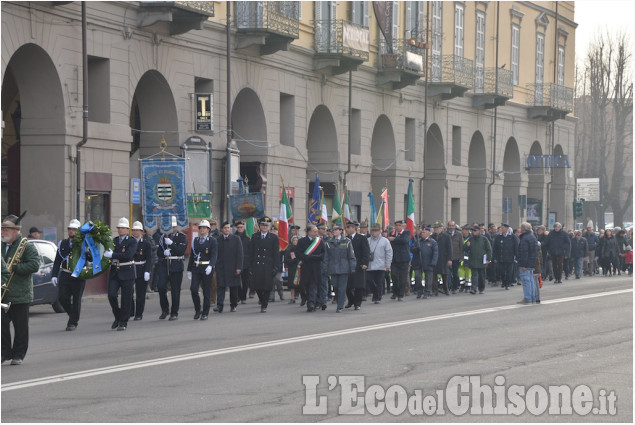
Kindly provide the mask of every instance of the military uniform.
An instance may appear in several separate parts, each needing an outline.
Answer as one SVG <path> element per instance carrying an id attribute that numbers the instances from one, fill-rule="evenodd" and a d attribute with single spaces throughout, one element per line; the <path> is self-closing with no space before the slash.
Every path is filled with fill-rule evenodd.
<path id="1" fill-rule="evenodd" d="M 252 236 L 250 246 L 250 257 L 251 261 L 250 268 L 251 276 L 253 287 L 258 295 L 261 307 L 261 312 L 265 312 L 269 301 L 270 293 L 273 287 L 273 279 L 278 272 L 280 267 L 279 241 L 277 236 L 270 232 L 265 233 L 257 232 Z"/>
<path id="2" fill-rule="evenodd" d="M 58 278 L 58 298 L 60 303 L 68 315 L 67 329 L 77 327 L 80 316 L 81 306 L 81 301 L 85 287 L 85 280 L 78 278 L 72 276 L 73 270 L 71 270 L 68 262 L 69 256 L 72 250 L 72 240 L 70 237 L 59 241 L 58 248 L 53 266 L 52 276 Z"/>
<path id="3" fill-rule="evenodd" d="M 206 274 L 207 267 L 214 268 L 217 260 L 218 244 L 216 239 L 209 235 L 204 237 L 198 237 L 192 240 L 192 250 L 188 264 L 187 271 L 191 273 L 191 284 L 190 289 L 196 314 L 193 318 L 197 319 L 201 317 L 206 318 L 209 314 L 211 304 L 212 290 L 212 272 Z M 203 292 L 203 296 L 202 313 L 201 310 L 201 302 L 199 294 L 199 287 L 201 287 Z"/>
<path id="4" fill-rule="evenodd" d="M 127 327 L 127 324 L 131 311 L 132 298 L 134 289 L 134 283 L 136 276 L 135 264 L 133 259 L 137 249 L 137 243 L 136 239 L 128 235 L 123 236 L 117 236 L 114 240 L 114 249 L 112 253 L 112 262 L 110 270 L 108 289 L 108 298 L 115 320 L 112 326 L 113 329 L 117 328 L 124 331 Z M 118 293 L 121 289 L 121 306 L 118 302 Z"/>
<path id="5" fill-rule="evenodd" d="M 14 275 L 8 283 L 9 287 L 3 291 L 2 303 L 12 303 L 6 312 L 3 308 L 1 314 L 1 341 L 2 361 L 12 359 L 12 364 L 19 365 L 26 354 L 28 347 L 29 337 L 28 320 L 30 303 L 33 299 L 33 287 L 32 274 L 38 271 L 40 266 L 39 255 L 35 247 L 27 242 L 23 253 L 19 260 L 14 262 L 10 271 Z M 10 245 L 4 242 L 1 243 L 1 250 L 3 258 L 7 264 L 11 263 L 23 237 L 20 233 Z M 3 220 L 2 226 L 20 230 L 19 222 L 20 218 L 11 215 Z M 12 342 L 10 326 L 13 322 L 15 336 Z M 3 270 L 3 280 L 8 278 L 8 274 Z"/>
<path id="6" fill-rule="evenodd" d="M 163 234 L 159 240 L 159 246 L 157 252 L 159 260 L 159 267 L 158 272 L 159 276 L 158 285 L 158 289 L 160 300 L 160 304 L 162 311 L 161 320 L 170 315 L 170 320 L 177 320 L 180 303 L 180 295 L 184 266 L 183 260 L 187 244 L 187 237 L 182 233 L 177 231 L 169 234 Z M 172 306 L 171 311 L 167 297 L 168 281 L 170 284 Z M 173 243 L 169 245 L 165 242 L 168 237 Z M 164 252 L 169 249 L 169 256 Z"/>
<path id="7" fill-rule="evenodd" d="M 143 236 L 137 240 L 137 249 L 133 259 L 136 270 L 136 278 L 134 283 L 136 299 L 131 304 L 131 316 L 134 316 L 134 320 L 141 320 L 144 312 L 147 287 L 153 265 L 152 250 L 152 244 L 148 237 Z M 145 279 L 147 273 L 148 280 Z"/>

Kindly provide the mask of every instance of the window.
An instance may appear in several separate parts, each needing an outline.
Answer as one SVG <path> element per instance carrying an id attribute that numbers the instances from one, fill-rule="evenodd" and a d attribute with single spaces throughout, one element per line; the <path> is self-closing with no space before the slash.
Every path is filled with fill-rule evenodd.
<path id="1" fill-rule="evenodd" d="M 336 50 L 337 42 L 337 26 L 330 24 L 336 20 L 336 8 L 337 2 L 333 1 L 322 1 L 320 2 L 314 2 L 315 22 L 315 32 L 317 51 L 323 53 L 328 53 Z"/>
<path id="2" fill-rule="evenodd" d="M 351 109 L 351 154 L 361 155 L 361 110 L 357 109 Z"/>
<path id="3" fill-rule="evenodd" d="M 91 105 L 88 109 L 88 117 L 89 121 L 106 123 L 110 122 L 110 96 L 109 59 L 90 56 L 88 58 L 88 105 Z"/>
<path id="4" fill-rule="evenodd" d="M 52 264 L 56 256 L 56 248 L 48 243 L 34 242 L 33 244 L 37 249 L 41 257 L 43 265 Z"/>
<path id="5" fill-rule="evenodd" d="M 454 52 L 455 56 L 459 57 L 463 57 L 464 33 L 464 6 L 460 4 L 455 4 L 455 39 Z"/>
<path id="6" fill-rule="evenodd" d="M 369 27 L 369 1 L 353 1 L 350 3 L 351 7 L 351 21 L 356 24 L 365 27 Z"/>
<path id="7" fill-rule="evenodd" d="M 405 141 L 404 152 L 406 161 L 415 161 L 416 157 L 416 134 L 415 119 L 411 118 L 405 118 Z"/>
<path id="8" fill-rule="evenodd" d="M 485 44 L 485 13 L 479 10 L 476 15 L 476 39 L 475 72 L 475 93 L 483 93 L 484 89 L 484 66 Z"/>
<path id="9" fill-rule="evenodd" d="M 236 24 L 237 28 L 263 28 L 264 6 L 263 1 L 242 1 L 235 3 Z"/>
<path id="10" fill-rule="evenodd" d="M 559 45 L 558 50 L 558 56 L 557 79 L 557 84 L 561 86 L 564 86 L 564 82 L 565 60 L 565 53 L 564 46 Z"/>
<path id="11" fill-rule="evenodd" d="M 452 165 L 461 165 L 461 150 L 462 146 L 461 141 L 461 126 L 452 126 Z"/>
<path id="12" fill-rule="evenodd" d="M 443 6 L 442 1 L 434 1 L 432 5 L 432 52 L 431 65 L 432 82 L 441 82 L 441 66 L 442 56 L 441 58 L 443 31 L 442 24 L 442 10 Z"/>
<path id="13" fill-rule="evenodd" d="M 511 44 L 511 61 L 512 81 L 514 85 L 519 85 L 519 62 L 520 54 L 519 56 L 520 40 L 520 28 L 517 24 L 513 24 L 511 33 L 512 37 Z"/>
<path id="14" fill-rule="evenodd" d="M 419 41 L 423 41 L 425 37 L 424 28 L 424 2 L 420 1 L 407 1 L 405 4 L 405 38 L 410 39 L 414 39 Z"/>
<path id="15" fill-rule="evenodd" d="M 535 97 L 536 105 L 542 105 L 543 90 L 544 74 L 544 59 L 545 37 L 543 33 L 536 33 L 536 55 L 535 74 L 535 78 L 536 90 Z"/>
<path id="16" fill-rule="evenodd" d="M 280 141 L 282 145 L 289 146 L 294 146 L 295 113 L 295 97 L 291 95 L 280 93 Z"/>
<path id="17" fill-rule="evenodd" d="M 100 221 L 104 223 L 110 223 L 110 193 L 103 193 L 86 191 L 85 200 L 85 214 L 86 220 L 94 221 Z"/>

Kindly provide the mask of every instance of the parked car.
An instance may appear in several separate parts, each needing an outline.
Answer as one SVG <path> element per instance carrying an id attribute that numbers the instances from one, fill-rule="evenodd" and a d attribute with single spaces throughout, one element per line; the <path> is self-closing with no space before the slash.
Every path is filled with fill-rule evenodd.
<path id="1" fill-rule="evenodd" d="M 40 265 L 39 271 L 33 274 L 33 292 L 34 298 L 31 305 L 51 304 L 55 313 L 61 313 L 65 311 L 58 300 L 58 287 L 52 283 L 52 270 L 57 250 L 57 246 L 53 243 L 49 241 L 36 239 L 29 239 L 29 243 L 36 247 L 39 255 Z"/>

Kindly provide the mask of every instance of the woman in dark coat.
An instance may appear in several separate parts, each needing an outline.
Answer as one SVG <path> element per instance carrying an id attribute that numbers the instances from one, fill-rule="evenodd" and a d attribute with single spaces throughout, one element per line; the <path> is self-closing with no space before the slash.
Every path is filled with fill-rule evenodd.
<path id="1" fill-rule="evenodd" d="M 602 268 L 604 276 L 611 276 L 611 264 L 616 268 L 619 264 L 617 254 L 618 256 L 618 249 L 616 240 L 612 233 L 611 229 L 606 229 L 604 236 L 600 239 L 599 248 L 598 246 L 599 252 L 600 264 Z"/>
<path id="2" fill-rule="evenodd" d="M 287 248 L 284 252 L 284 264 L 287 269 L 287 285 L 290 290 L 290 299 L 289 304 L 295 303 L 296 296 L 295 291 L 296 288 L 299 287 L 299 278 L 297 283 L 295 280 L 297 272 L 298 261 L 295 251 L 296 247 L 300 237 L 293 235 L 290 243 Z"/>
<path id="3" fill-rule="evenodd" d="M 230 302 L 231 312 L 235 312 L 239 301 L 239 292 L 242 285 L 241 274 L 243 267 L 243 257 L 242 242 L 239 237 L 230 233 L 231 229 L 229 222 L 224 222 L 221 227 L 221 235 L 217 238 L 218 246 L 218 251 L 216 263 L 217 290 L 217 304 L 218 312 L 222 314 L 226 289 L 228 287 L 230 291 Z"/>

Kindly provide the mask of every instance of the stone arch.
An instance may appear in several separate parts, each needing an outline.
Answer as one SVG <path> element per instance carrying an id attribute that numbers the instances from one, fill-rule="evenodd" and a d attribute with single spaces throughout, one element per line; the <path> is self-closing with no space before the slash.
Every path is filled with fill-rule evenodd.
<path id="1" fill-rule="evenodd" d="M 437 220 L 445 221 L 447 217 L 446 211 L 447 197 L 447 171 L 445 165 L 445 153 L 442 132 L 437 124 L 432 124 L 428 130 L 424 150 L 424 158 L 423 156 L 425 171 L 423 185 L 423 192 L 422 213 L 421 217 L 430 223 Z"/>
<path id="2" fill-rule="evenodd" d="M 24 210 L 28 210 L 28 216 L 23 223 L 56 223 L 60 217 L 65 217 L 64 203 L 59 203 L 61 187 L 67 188 L 69 197 L 71 188 L 65 183 L 66 161 L 67 153 L 65 148 L 66 138 L 65 107 L 60 78 L 55 65 L 48 53 L 39 46 L 30 43 L 19 47 L 11 57 L 5 70 L 2 83 L 2 110 L 5 127 L 2 133 L 2 163 L 7 165 L 7 181 L 2 186 L 2 215 L 10 213 L 18 215 Z M 46 177 L 32 171 L 37 169 L 46 170 Z M 20 197 L 20 194 L 38 194 L 37 197 L 28 196 Z"/>
<path id="3" fill-rule="evenodd" d="M 402 209 L 400 201 L 396 195 L 395 189 L 396 171 L 396 147 L 394 133 L 392 124 L 387 116 L 383 114 L 377 118 L 373 129 L 371 141 L 371 185 L 373 189 L 374 196 L 376 197 L 375 202 L 378 207 L 381 203 L 380 195 L 382 188 L 387 187 L 389 195 L 389 215 L 392 222 L 396 217 L 396 212 Z M 384 223 L 385 226 L 391 223 Z"/>
<path id="4" fill-rule="evenodd" d="M 507 212 L 503 211 L 502 216 L 503 220 L 509 223 L 512 227 L 517 228 L 520 224 L 520 211 L 518 207 L 518 199 L 520 194 L 521 180 L 521 175 L 520 156 L 518 146 L 516 140 L 511 136 L 507 142 L 504 153 L 503 162 L 503 198 L 510 199 L 511 211 Z"/>
<path id="5" fill-rule="evenodd" d="M 469 147 L 468 156 L 468 171 L 469 169 L 468 179 L 467 216 L 468 223 L 476 222 L 480 223 L 485 221 L 486 213 L 485 209 L 486 203 L 486 195 L 487 175 L 485 142 L 481 132 L 477 131 L 472 135 Z"/>
<path id="6" fill-rule="evenodd" d="M 532 211 L 532 216 L 527 215 L 528 220 L 532 219 L 532 223 L 540 223 L 544 222 L 544 209 L 545 205 L 544 200 L 544 191 L 545 179 L 544 168 L 536 166 L 527 168 L 528 174 L 528 181 L 527 194 L 528 204 L 537 205 L 539 204 L 535 201 L 540 201 L 541 208 L 536 211 Z M 540 157 L 543 155 L 543 151 L 539 141 L 535 141 L 532 145 L 529 152 L 529 156 Z M 533 218 L 539 218 L 539 220 L 533 220 Z M 540 162 L 536 161 L 536 165 Z"/>
<path id="7" fill-rule="evenodd" d="M 559 144 L 554 147 L 552 159 L 550 164 L 552 172 L 552 181 L 550 191 L 550 199 L 549 212 L 556 212 L 556 221 L 560 222 L 566 227 L 567 223 L 566 207 L 567 205 L 566 198 L 566 176 L 567 168 L 556 166 L 557 165 L 561 165 L 561 161 L 556 165 L 556 161 L 563 155 L 563 147 Z"/>
<path id="8" fill-rule="evenodd" d="M 306 146 L 308 155 L 307 174 L 307 178 L 311 181 L 315 181 L 315 173 L 319 174 L 320 181 L 335 183 L 339 181 L 339 154 L 337 133 L 334 119 L 329 109 L 324 105 L 318 105 L 313 112 L 309 123 Z"/>
<path id="9" fill-rule="evenodd" d="M 232 129 L 237 146 L 240 151 L 241 158 L 241 162 L 262 162 L 262 159 L 268 155 L 267 126 L 266 119 L 262 103 L 256 92 L 250 88 L 243 88 L 236 97 L 233 104 L 231 113 Z"/>

